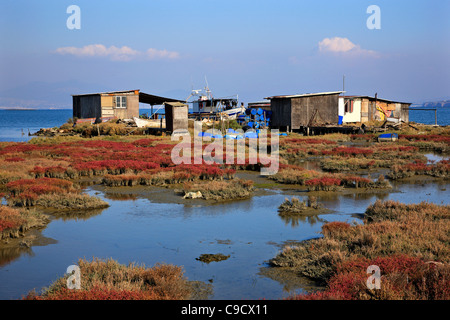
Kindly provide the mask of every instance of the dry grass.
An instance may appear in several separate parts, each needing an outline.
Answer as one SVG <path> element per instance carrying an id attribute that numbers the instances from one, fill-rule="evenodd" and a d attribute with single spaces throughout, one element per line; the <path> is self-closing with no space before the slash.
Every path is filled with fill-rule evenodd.
<path id="1" fill-rule="evenodd" d="M 253 181 L 249 180 L 244 180 L 236 178 L 231 180 L 217 181 L 213 181 L 193 183 L 185 183 L 182 190 L 186 193 L 191 192 L 196 192 L 200 191 L 203 199 L 208 200 L 227 200 L 245 198 L 249 197 L 254 189 Z"/>
<path id="2" fill-rule="evenodd" d="M 300 201 L 298 198 L 294 197 L 290 200 L 286 197 L 285 200 L 278 208 L 279 216 L 287 215 L 298 214 L 308 213 L 309 214 L 314 212 L 323 207 L 317 202 L 317 198 L 313 196 L 309 196 L 307 200 Z"/>
<path id="3" fill-rule="evenodd" d="M 6 206 L 0 205 L 0 240 L 12 238 L 17 238 L 24 234 L 23 233 L 32 228 L 39 227 L 43 226 L 49 221 L 47 216 L 33 211 L 16 209 Z"/>
<path id="4" fill-rule="evenodd" d="M 23 217 L 20 211 L 15 209 L 4 206 L 0 206 L 0 231 L 1 235 L 0 239 L 6 238 L 6 234 L 8 234 L 8 238 L 12 230 L 19 230 L 20 228 L 26 221 Z"/>
<path id="5" fill-rule="evenodd" d="M 73 210 L 87 210 L 105 208 L 109 206 L 109 204 L 99 198 L 91 196 L 86 194 L 68 193 L 69 194 L 47 194 L 39 196 L 36 202 L 36 205 L 46 208 L 51 208 Z"/>
<path id="6" fill-rule="evenodd" d="M 16 207 L 31 207 L 35 206 L 39 207 L 48 208 L 74 210 L 86 210 L 104 208 L 110 206 L 106 202 L 96 197 L 90 196 L 86 194 L 81 194 L 79 189 L 76 189 L 71 181 L 56 178 L 52 178 L 42 177 L 44 178 L 26 179 L 17 180 L 7 183 L 6 188 L 9 193 L 6 199 L 9 205 Z"/>
<path id="7" fill-rule="evenodd" d="M 425 261 L 438 261 L 446 263 L 450 262 L 450 206 L 441 206 L 429 203 L 412 204 L 407 205 L 391 201 L 382 202 L 378 201 L 367 208 L 363 225 L 351 225 L 341 222 L 332 222 L 324 225 L 322 229 L 323 238 L 315 239 L 303 243 L 295 247 L 288 247 L 271 260 L 272 266 L 288 267 L 293 268 L 300 274 L 324 282 L 328 281 L 335 273 L 339 265 L 345 262 L 360 258 L 373 259 L 401 254 L 419 258 Z"/>
<path id="8" fill-rule="evenodd" d="M 450 167 L 450 162 L 447 160 L 443 160 L 436 163 L 431 164 L 427 164 L 424 162 L 417 162 L 406 164 L 397 164 L 392 166 L 390 171 L 387 176 L 391 179 L 395 180 L 402 179 L 418 175 L 424 175 L 433 177 L 440 178 L 448 179 L 449 175 Z"/>
<path id="9" fill-rule="evenodd" d="M 78 263 L 81 275 L 81 289 L 67 289 L 67 283 L 68 275 L 57 280 L 41 294 L 31 291 L 25 299 L 44 300 L 181 300 L 189 298 L 191 290 L 188 282 L 181 267 L 163 264 L 158 264 L 151 268 L 134 264 L 123 265 L 112 259 L 102 260 L 96 258 L 91 261 L 80 259 Z"/>
<path id="10" fill-rule="evenodd" d="M 270 179 L 275 181 L 279 183 L 288 184 L 293 184 L 304 185 L 306 181 L 310 179 L 322 177 L 324 175 L 318 171 L 310 170 L 306 170 L 300 167 L 290 166 L 282 168 L 275 174 L 268 177 Z"/>
<path id="11" fill-rule="evenodd" d="M 343 188 L 364 188 L 371 189 L 390 188 L 392 187 L 382 174 L 376 181 L 368 178 L 362 178 L 356 175 L 345 173 L 329 173 L 312 170 L 308 170 L 294 165 L 281 166 L 283 167 L 276 173 L 268 178 L 282 184 L 294 184 L 304 186 L 310 191 L 337 191 Z"/>
<path id="12" fill-rule="evenodd" d="M 405 255 L 394 256 L 371 259 L 362 258 L 343 263 L 339 267 L 337 272 L 331 277 L 325 290 L 291 297 L 290 299 L 307 300 L 450 300 L 450 265 L 446 264 L 424 261 L 418 258 Z M 370 289 L 367 285 L 368 274 L 366 272 L 366 268 L 371 265 L 379 266 L 381 275 L 380 282 L 380 287 L 376 289 Z"/>

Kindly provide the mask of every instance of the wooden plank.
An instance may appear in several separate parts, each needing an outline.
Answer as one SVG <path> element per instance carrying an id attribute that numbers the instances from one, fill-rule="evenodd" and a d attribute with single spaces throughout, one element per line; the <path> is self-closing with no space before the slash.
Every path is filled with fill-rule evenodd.
<path id="1" fill-rule="evenodd" d="M 113 110 L 109 111 L 107 111 L 103 110 L 102 115 L 102 117 L 112 117 L 114 116 L 114 112 Z"/>
<path id="2" fill-rule="evenodd" d="M 101 99 L 101 103 L 102 107 L 111 107 L 111 109 L 114 105 L 114 101 L 113 99 L 114 97 L 112 96 L 102 96 Z"/>

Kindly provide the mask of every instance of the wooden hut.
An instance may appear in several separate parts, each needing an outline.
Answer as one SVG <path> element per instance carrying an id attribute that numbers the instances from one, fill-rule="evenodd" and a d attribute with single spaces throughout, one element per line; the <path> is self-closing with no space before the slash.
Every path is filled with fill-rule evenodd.
<path id="1" fill-rule="evenodd" d="M 409 107 L 411 103 L 395 101 L 384 99 L 380 99 L 376 97 L 364 96 L 345 96 L 340 98 L 339 104 L 340 108 L 339 114 L 343 116 L 343 123 L 363 123 L 376 120 L 384 121 L 386 120 L 396 122 L 400 121 L 409 122 Z"/>
<path id="2" fill-rule="evenodd" d="M 139 116 L 139 90 L 134 90 L 130 91 L 123 91 L 107 92 L 86 94 L 76 95 L 72 95 L 73 99 L 73 117 L 81 119 L 91 118 L 96 120 L 100 118 L 107 118 L 130 119 Z"/>
<path id="3" fill-rule="evenodd" d="M 80 119 L 94 119 L 92 120 L 117 118 L 118 119 L 131 119 L 139 117 L 139 103 L 151 104 L 153 112 L 153 105 L 162 105 L 166 102 L 183 102 L 179 100 L 153 95 L 142 92 L 139 90 L 129 90 L 127 91 L 118 91 L 94 93 L 88 94 L 72 95 L 73 99 L 73 117 Z"/>
<path id="4" fill-rule="evenodd" d="M 274 96 L 266 98 L 270 100 L 271 104 L 272 117 L 271 122 L 271 127 L 280 129 L 282 131 L 290 131 L 299 130 L 303 127 L 307 127 L 314 123 L 320 122 L 322 124 L 337 124 L 339 120 L 338 113 L 339 96 L 343 91 L 338 91 L 334 92 L 327 92 L 292 95 Z"/>
<path id="5" fill-rule="evenodd" d="M 342 125 L 351 124 L 360 124 L 375 120 L 384 120 L 396 122 L 402 121 L 409 122 L 409 107 L 412 103 L 401 102 L 367 96 L 344 96 L 342 91 L 335 91 L 333 92 L 325 92 L 294 95 L 274 96 L 266 98 L 270 100 L 272 114 L 271 127 L 279 129 L 282 131 L 303 131 L 304 128 Z"/>

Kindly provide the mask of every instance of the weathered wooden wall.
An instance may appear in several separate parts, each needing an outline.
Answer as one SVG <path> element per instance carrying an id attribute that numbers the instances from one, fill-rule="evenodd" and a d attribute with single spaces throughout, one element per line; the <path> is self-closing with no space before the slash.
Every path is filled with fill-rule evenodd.
<path id="1" fill-rule="evenodd" d="M 291 99 L 285 98 L 275 98 L 271 100 L 271 109 L 272 113 L 271 122 L 271 126 L 275 128 L 286 127 L 291 127 Z"/>
<path id="2" fill-rule="evenodd" d="M 291 103 L 292 104 L 291 125 L 292 130 L 300 129 L 301 126 L 307 126 L 316 109 L 318 111 L 314 119 L 315 124 L 338 124 L 338 104 L 339 94 L 331 94 L 329 95 L 322 95 L 302 97 L 292 98 Z"/>
<path id="3" fill-rule="evenodd" d="M 73 116 L 81 119 L 86 118 L 98 118 L 102 116 L 101 107 L 101 100 L 100 95 L 96 94 L 96 95 L 73 96 Z"/>
<path id="4" fill-rule="evenodd" d="M 112 96 L 101 96 L 102 116 L 103 117 L 113 117 L 115 116 L 114 111 L 114 97 Z"/>
<path id="5" fill-rule="evenodd" d="M 119 119 L 133 119 L 133 117 L 139 117 L 139 95 L 135 94 L 124 94 L 122 95 L 114 95 L 114 99 L 117 96 L 126 96 L 127 98 L 127 108 L 114 108 L 114 116 Z M 102 109 L 106 107 L 102 105 Z M 108 108 L 107 105 L 106 108 Z"/>
<path id="6" fill-rule="evenodd" d="M 408 104 L 402 103 L 401 106 L 401 113 L 400 111 L 401 119 L 405 122 L 409 122 L 409 110 L 410 104 Z"/>
<path id="7" fill-rule="evenodd" d="M 369 113 L 369 100 L 366 98 L 362 98 L 361 101 L 361 122 L 363 123 L 369 121 L 370 118 Z"/>
<path id="8" fill-rule="evenodd" d="M 89 95 L 73 96 L 73 116 L 81 119 L 88 118 L 115 117 L 121 119 L 131 119 L 134 117 L 139 117 L 139 94 L 120 94 L 116 96 L 127 96 L 127 101 L 126 108 L 116 108 L 115 101 L 116 94 L 93 94 Z"/>
<path id="9" fill-rule="evenodd" d="M 343 123 L 357 123 L 361 122 L 362 112 L 362 103 L 361 99 L 357 98 L 355 99 L 351 99 L 346 102 L 349 106 L 348 111 L 344 112 Z"/>
<path id="10" fill-rule="evenodd" d="M 410 105 L 409 103 L 392 102 L 378 101 L 372 100 L 368 102 L 368 120 L 364 120 L 362 117 L 362 122 L 376 120 L 380 121 L 381 120 L 385 120 L 386 118 L 384 114 L 381 110 L 382 109 L 386 110 L 390 117 L 400 119 L 405 122 L 409 122 L 409 113 L 408 109 Z"/>
<path id="11" fill-rule="evenodd" d="M 188 130 L 188 106 L 173 106 L 169 104 L 166 104 L 165 107 L 166 130 L 172 132 L 176 130 Z"/>
<path id="12" fill-rule="evenodd" d="M 128 101 L 128 105 L 127 109 L 128 109 L 127 117 L 125 118 L 130 119 L 131 119 L 134 117 L 139 117 L 139 94 L 135 94 L 131 96 L 129 96 Z"/>
<path id="13" fill-rule="evenodd" d="M 376 104 L 375 101 L 369 100 L 368 104 L 369 108 L 369 118 L 368 116 L 369 121 L 371 121 L 375 120 L 375 115 L 377 112 L 376 108 Z"/>

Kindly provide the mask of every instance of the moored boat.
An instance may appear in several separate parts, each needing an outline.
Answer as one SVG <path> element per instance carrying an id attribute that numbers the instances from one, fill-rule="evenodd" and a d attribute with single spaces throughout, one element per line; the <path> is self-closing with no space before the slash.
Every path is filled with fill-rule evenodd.
<path id="1" fill-rule="evenodd" d="M 160 128 L 162 125 L 162 128 L 165 128 L 165 119 L 143 119 L 135 117 L 133 119 L 137 126 L 138 127 L 139 127 Z"/>
<path id="2" fill-rule="evenodd" d="M 214 98 L 208 86 L 206 86 L 203 92 L 200 90 L 193 90 L 190 96 L 186 99 L 187 103 L 192 103 L 192 110 L 191 114 L 197 117 L 201 118 L 220 117 L 223 119 L 232 120 L 236 119 L 240 115 L 245 114 L 246 107 L 245 109 L 243 102 L 239 107 L 238 103 L 238 99 L 237 95 L 235 96 L 220 98 Z M 197 96 L 197 99 L 189 102 L 187 100 L 193 96 Z"/>

